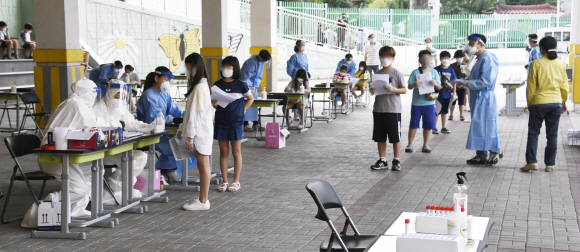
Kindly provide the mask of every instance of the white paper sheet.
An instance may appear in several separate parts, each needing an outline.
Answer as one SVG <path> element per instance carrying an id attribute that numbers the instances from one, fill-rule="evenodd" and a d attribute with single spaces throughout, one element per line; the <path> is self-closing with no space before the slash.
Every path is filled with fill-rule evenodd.
<path id="1" fill-rule="evenodd" d="M 393 94 L 385 89 L 385 88 L 390 86 L 389 78 L 389 74 L 376 74 L 373 76 L 373 80 L 371 84 L 371 87 L 375 88 L 375 95 L 391 94 Z"/>
<path id="2" fill-rule="evenodd" d="M 223 108 L 224 108 L 230 103 L 234 101 L 243 97 L 243 94 L 235 93 L 227 93 L 218 87 L 214 85 L 211 89 L 212 91 L 211 98 L 212 100 L 217 99 L 218 101 L 217 105 Z"/>
<path id="3" fill-rule="evenodd" d="M 428 72 L 415 76 L 417 77 L 417 81 L 421 81 L 422 83 L 418 90 L 420 95 L 436 92 L 434 87 L 430 82 L 432 79 L 431 73 L 429 72 Z"/>
<path id="4" fill-rule="evenodd" d="M 143 132 L 138 132 L 128 131 L 124 131 L 123 134 L 123 138 L 129 138 L 143 135 Z"/>
<path id="5" fill-rule="evenodd" d="M 169 140 L 169 141 L 175 160 L 182 160 L 191 158 L 195 158 L 194 150 L 190 151 L 186 150 L 185 147 L 185 143 L 180 139 L 176 138 L 178 137 L 174 137 Z"/>

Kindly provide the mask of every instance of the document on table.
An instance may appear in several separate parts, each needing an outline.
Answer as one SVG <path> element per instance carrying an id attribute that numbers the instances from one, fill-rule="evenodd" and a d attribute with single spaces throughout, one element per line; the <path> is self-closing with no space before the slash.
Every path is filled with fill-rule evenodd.
<path id="1" fill-rule="evenodd" d="M 371 84 L 371 87 L 375 88 L 375 95 L 392 94 L 392 93 L 388 91 L 384 88 L 389 87 L 390 87 L 389 78 L 389 74 L 376 74 L 374 75 L 373 76 L 373 80 Z"/>
<path id="2" fill-rule="evenodd" d="M 175 160 L 182 160 L 191 158 L 195 158 L 194 150 L 190 151 L 186 150 L 185 147 L 185 143 L 180 139 L 176 138 L 178 137 L 174 137 L 169 140 L 169 141 L 171 148 L 172 151 L 174 155 Z"/>
<path id="3" fill-rule="evenodd" d="M 212 100 L 216 99 L 218 100 L 217 105 L 223 108 L 224 108 L 230 103 L 234 101 L 243 97 L 243 94 L 235 93 L 227 93 L 223 90 L 216 86 L 213 86 L 211 89 L 212 92 L 211 97 Z"/>
<path id="4" fill-rule="evenodd" d="M 136 132 L 128 131 L 124 131 L 123 134 L 123 138 L 129 138 L 143 135 L 143 132 Z"/>
<path id="5" fill-rule="evenodd" d="M 431 73 L 429 72 L 427 72 L 416 76 L 417 81 L 423 82 L 422 83 L 422 85 L 418 88 L 419 92 L 420 95 L 436 92 L 434 87 L 430 82 L 432 79 Z"/>

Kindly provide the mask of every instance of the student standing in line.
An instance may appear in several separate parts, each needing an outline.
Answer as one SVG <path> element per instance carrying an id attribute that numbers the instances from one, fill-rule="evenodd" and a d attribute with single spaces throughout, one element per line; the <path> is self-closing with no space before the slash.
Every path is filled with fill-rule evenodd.
<path id="1" fill-rule="evenodd" d="M 403 74 L 392 66 L 396 53 L 393 47 L 385 46 L 379 50 L 380 60 L 383 68 L 375 74 L 389 74 L 389 86 L 385 89 L 391 93 L 389 94 L 376 95 L 373 111 L 373 140 L 377 143 L 380 159 L 370 168 L 374 170 L 389 168 L 386 156 L 387 146 L 386 142 L 388 137 L 389 143 L 393 144 L 393 151 L 394 157 L 392 163 L 392 170 L 397 171 L 401 169 L 399 157 L 402 149 L 401 134 L 401 119 L 402 107 L 400 95 L 407 92 Z M 374 95 L 376 91 L 374 87 L 369 90 Z"/>
<path id="2" fill-rule="evenodd" d="M 566 103 L 569 90 L 565 65 L 562 61 L 558 60 L 556 51 L 557 43 L 555 38 L 548 36 L 540 40 L 539 45 L 542 57 L 530 63 L 527 88 L 527 99 L 529 110 L 528 136 L 526 154 L 526 165 L 519 170 L 524 171 L 537 170 L 538 168 L 536 156 L 538 144 L 538 139 L 543 121 L 546 125 L 546 130 L 547 146 L 545 150 L 544 160 L 546 172 L 550 172 L 554 169 L 557 147 L 559 122 L 561 114 L 567 111 Z"/>
<path id="3" fill-rule="evenodd" d="M 215 110 L 214 140 L 218 140 L 220 151 L 220 167 L 223 179 L 223 183 L 219 186 L 218 191 L 223 192 L 227 191 L 234 192 L 242 189 L 239 182 L 242 166 L 241 141 L 243 138 L 243 132 L 244 114 L 254 101 L 254 98 L 251 91 L 245 82 L 240 81 L 241 75 L 241 71 L 239 62 L 237 58 L 233 56 L 229 56 L 224 58 L 221 64 L 222 69 L 221 72 L 222 79 L 213 84 L 228 94 L 235 94 L 241 97 L 230 103 L 225 107 L 217 106 L 218 100 L 211 100 Z M 234 179 L 232 185 L 229 186 L 227 174 L 228 174 L 228 159 L 230 144 L 234 161 Z M 244 97 L 248 99 L 244 102 Z"/>
<path id="4" fill-rule="evenodd" d="M 185 95 L 187 98 L 184 119 L 177 133 L 177 137 L 181 138 L 185 143 L 185 148 L 190 151 L 194 151 L 200 176 L 200 190 L 199 197 L 194 198 L 190 203 L 183 204 L 184 210 L 208 210 L 210 207 L 208 196 L 211 172 L 209 156 L 212 152 L 213 138 L 213 130 L 212 109 L 210 89 L 207 80 L 208 74 L 202 56 L 197 53 L 193 53 L 185 58 L 186 74 L 188 78 L 188 91 Z"/>
<path id="5" fill-rule="evenodd" d="M 435 90 L 441 90 L 441 84 L 438 72 L 429 66 L 432 61 L 431 52 L 427 50 L 423 50 L 419 52 L 419 59 L 420 67 L 412 72 L 408 82 L 408 89 L 413 89 L 413 93 L 411 113 L 411 119 L 409 127 L 408 144 L 404 152 L 413 153 L 413 143 L 417 130 L 419 127 L 419 123 L 422 118 L 422 123 L 424 143 L 423 142 L 422 152 L 427 153 L 432 152 L 428 145 L 431 131 L 436 128 L 435 121 L 436 113 L 435 104 L 435 100 L 427 99 L 427 94 L 419 94 L 419 87 L 425 84 L 417 79 L 417 75 L 429 72 L 431 76 L 430 84 L 434 86 Z"/>
<path id="6" fill-rule="evenodd" d="M 452 121 L 453 119 L 453 114 L 456 104 L 459 103 L 460 119 L 461 121 L 465 121 L 465 118 L 463 114 L 464 110 L 463 109 L 465 104 L 467 93 L 466 94 L 467 86 L 463 85 L 456 84 L 456 95 L 457 99 L 453 101 L 450 109 L 450 113 L 449 120 Z M 454 71 L 456 75 L 457 79 L 462 79 L 466 77 L 464 73 L 461 72 L 461 67 L 460 67 L 463 63 L 465 59 L 465 54 L 462 50 L 458 50 L 454 52 L 454 57 L 456 62 L 450 65 L 450 66 Z"/>
<path id="7" fill-rule="evenodd" d="M 381 47 L 377 42 L 377 39 L 374 34 L 370 34 L 368 38 L 370 42 L 369 44 L 365 46 L 364 51 L 364 61 L 366 62 L 369 73 L 370 71 L 370 77 L 372 82 L 372 75 L 378 71 L 379 71 L 380 65 L 379 55 L 379 51 Z"/>
<path id="8" fill-rule="evenodd" d="M 435 122 L 437 126 L 438 118 L 441 116 L 442 127 L 441 132 L 444 133 L 452 133 L 446 127 L 447 119 L 447 115 L 449 112 L 449 106 L 452 100 L 456 94 L 456 85 L 449 82 L 456 80 L 457 78 L 453 69 L 449 67 L 450 63 L 451 54 L 447 51 L 442 51 L 440 54 L 440 59 L 441 65 L 437 66 L 435 70 L 440 73 L 441 82 L 443 88 L 439 91 L 439 95 L 437 99 L 436 109 L 437 114 Z M 440 134 L 436 127 L 432 132 L 434 134 Z"/>

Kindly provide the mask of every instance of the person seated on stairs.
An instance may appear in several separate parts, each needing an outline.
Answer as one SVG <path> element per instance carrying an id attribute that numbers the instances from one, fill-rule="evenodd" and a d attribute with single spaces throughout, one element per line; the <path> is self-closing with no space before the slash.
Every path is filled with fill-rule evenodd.
<path id="1" fill-rule="evenodd" d="M 32 41 L 30 35 L 33 29 L 33 26 L 29 23 L 28 23 L 24 25 L 24 30 L 21 31 L 19 40 L 21 49 L 22 48 L 30 49 L 30 53 L 28 58 L 31 59 L 33 58 L 34 51 L 36 47 L 36 42 Z"/>
<path id="2" fill-rule="evenodd" d="M 0 48 L 7 48 L 7 52 L 3 58 L 6 59 L 18 59 L 18 45 L 17 40 L 13 39 L 11 39 L 8 31 L 7 24 L 6 22 L 2 21 L 0 21 Z M 10 54 L 10 53 L 12 49 L 14 50 L 14 54 Z"/>

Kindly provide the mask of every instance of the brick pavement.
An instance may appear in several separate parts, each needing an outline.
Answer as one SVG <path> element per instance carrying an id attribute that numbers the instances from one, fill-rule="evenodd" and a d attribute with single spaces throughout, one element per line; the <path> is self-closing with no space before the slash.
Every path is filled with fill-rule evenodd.
<path id="1" fill-rule="evenodd" d="M 119 251 L 153 251 L 166 250 L 189 251 L 315 251 L 321 242 L 330 235 L 326 223 L 313 219 L 317 208 L 304 188 L 307 183 L 322 179 L 331 182 L 362 233 L 379 233 L 385 230 L 401 211 L 417 211 L 428 205 L 448 205 L 452 200 L 451 188 L 455 183 L 455 172 L 467 171 L 469 182 L 470 214 L 492 217 L 496 222 L 490 234 L 490 245 L 486 251 L 580 251 L 580 233 L 577 209 L 580 205 L 580 157 L 578 148 L 563 145 L 567 128 L 580 128 L 580 116 L 575 113 L 562 116 L 556 171 L 549 173 L 542 172 L 522 173 L 518 169 L 526 163 L 524 157 L 527 129 L 527 116 L 515 117 L 499 117 L 500 141 L 506 156 L 496 167 L 470 166 L 464 162 L 474 154 L 464 148 L 470 124 L 457 121 L 449 122 L 452 133 L 432 136 L 430 144 L 433 150 L 432 154 L 402 153 L 402 172 L 372 171 L 367 167 L 377 161 L 376 146 L 371 140 L 372 121 L 371 108 L 360 108 L 348 116 L 340 116 L 332 123 L 317 122 L 309 132 L 302 134 L 293 133 L 288 140 L 288 147 L 280 150 L 265 150 L 264 143 L 253 140 L 243 145 L 244 166 L 241 179 L 242 189 L 236 193 L 217 193 L 215 184 L 211 186 L 210 197 L 212 209 L 206 212 L 187 212 L 180 209 L 183 203 L 191 199 L 197 193 L 169 191 L 169 204 L 146 203 L 150 212 L 143 214 L 118 214 L 121 224 L 113 229 L 95 228 L 79 228 L 87 233 L 87 240 L 34 240 L 29 238 L 30 230 L 20 228 L 18 222 L 0 226 L 0 250 Z M 24 212 L 33 203 L 23 184 L 17 182 L 10 213 Z M 12 163 L 5 146 L 0 144 L 0 156 L 3 160 L 0 169 L 6 174 L 0 182 L 0 188 L 6 194 Z M 403 129 L 408 128 L 411 93 L 404 96 Z M 23 163 L 27 171 L 37 169 L 35 158 L 26 158 Z M 497 87 L 498 107 L 503 107 L 504 89 Z M 48 191 L 58 190 L 58 186 L 53 182 L 46 187 Z M 415 148 L 421 144 L 422 136 L 417 134 Z M 331 210 L 332 217 L 336 219 L 341 211 Z M 540 146 L 546 146 L 543 133 L 540 138 Z M 543 151 L 538 150 L 539 160 L 543 160 Z M 520 91 L 518 102 L 526 98 Z M 406 145 L 407 130 L 403 131 L 403 138 Z M 388 155 L 392 156 L 392 148 L 388 146 Z M 344 222 L 342 217 L 337 220 L 338 225 Z M 218 147 L 214 145 L 214 153 L 218 153 Z M 214 164 L 218 163 L 215 155 Z"/>

